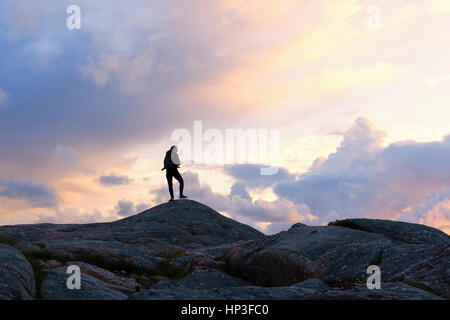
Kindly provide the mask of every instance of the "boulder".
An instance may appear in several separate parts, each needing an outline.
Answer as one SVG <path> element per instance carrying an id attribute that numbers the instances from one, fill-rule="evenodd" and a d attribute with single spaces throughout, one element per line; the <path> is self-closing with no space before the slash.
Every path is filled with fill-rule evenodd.
<path id="1" fill-rule="evenodd" d="M 0 244 L 0 300 L 26 300 L 33 299 L 36 294 L 35 280 L 33 270 L 30 264 L 21 252 L 15 248 L 7 245 Z"/>
<path id="2" fill-rule="evenodd" d="M 314 277 L 322 278 L 331 281 L 338 279 L 362 279 L 365 275 L 366 267 L 377 258 L 381 249 L 391 245 L 391 241 L 383 235 L 340 227 L 311 227 L 301 224 L 295 224 L 290 229 L 264 239 L 241 243 L 229 249 L 222 257 L 228 264 L 227 271 L 257 285 L 268 286 L 281 286 L 290 285 Z"/>

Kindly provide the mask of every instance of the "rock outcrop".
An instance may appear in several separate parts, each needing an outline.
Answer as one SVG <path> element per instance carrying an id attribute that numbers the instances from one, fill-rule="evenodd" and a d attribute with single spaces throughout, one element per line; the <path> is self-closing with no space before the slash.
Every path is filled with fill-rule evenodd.
<path id="1" fill-rule="evenodd" d="M 333 286 L 348 288 L 365 283 L 367 277 L 366 270 L 369 265 L 378 265 L 381 269 L 382 283 L 387 282 L 409 280 L 409 283 L 420 282 L 417 286 L 427 287 L 443 296 L 449 296 L 449 236 L 438 230 L 421 225 L 382 220 L 357 219 L 332 222 L 327 227 L 312 227 L 301 224 L 295 224 L 287 231 L 262 239 L 240 243 L 230 248 L 223 256 L 228 265 L 227 272 L 260 286 L 287 286 L 313 277 L 318 278 Z"/>
<path id="2" fill-rule="evenodd" d="M 11 239 L 12 246 L 0 245 L 0 299 L 265 299 L 441 299 L 450 296 L 450 237 L 441 231 L 421 225 L 383 220 L 363 219 L 351 219 L 333 222 L 327 226 L 313 227 L 298 223 L 293 225 L 290 229 L 268 237 L 254 229 L 224 216 L 206 206 L 192 200 L 183 200 L 160 205 L 130 217 L 115 222 L 78 225 L 72 224 L 60 225 L 48 224 L 0 226 L 0 239 Z M 369 265 L 378 265 L 381 270 L 381 290 L 369 290 L 365 284 L 368 277 L 366 270 Z M 70 264 L 81 268 L 81 290 L 69 290 L 65 284 L 69 275 L 65 272 Z"/>
<path id="3" fill-rule="evenodd" d="M 110 223 L 99 223 L 79 225 L 66 225 L 44 224 L 8 226 L 0 227 L 0 234 L 18 241 L 17 246 L 25 250 L 43 251 L 48 255 L 53 254 L 60 259 L 71 260 L 81 260 L 87 257 L 89 261 L 102 259 L 120 267 L 120 263 L 124 262 L 142 269 L 155 269 L 164 257 L 175 253 L 182 254 L 188 250 L 231 243 L 241 240 L 264 238 L 263 234 L 255 229 L 224 216 L 204 205 L 191 200 L 182 200 L 160 205 L 130 217 Z"/>
<path id="4" fill-rule="evenodd" d="M 418 224 L 394 221 L 386 220 L 364 219 L 346 219 L 344 220 L 338 220 L 329 224 L 331 226 L 343 226 L 354 229 L 373 233 L 382 234 L 389 239 L 403 243 L 418 244 L 435 244 L 441 242 L 448 242 L 448 235 L 439 230 Z"/>

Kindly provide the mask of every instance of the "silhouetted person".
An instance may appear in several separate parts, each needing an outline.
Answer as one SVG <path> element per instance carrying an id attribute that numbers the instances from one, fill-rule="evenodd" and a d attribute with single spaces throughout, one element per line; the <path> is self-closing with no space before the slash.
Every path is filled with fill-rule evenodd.
<path id="1" fill-rule="evenodd" d="M 164 167 L 160 170 L 166 170 L 166 176 L 168 184 L 170 194 L 171 198 L 169 201 L 174 201 L 173 186 L 172 180 L 173 176 L 179 183 L 180 193 L 179 199 L 186 198 L 188 197 L 183 194 L 184 182 L 182 177 L 178 170 L 180 164 L 180 160 L 177 153 L 177 146 L 172 146 L 166 153 L 164 160 Z"/>

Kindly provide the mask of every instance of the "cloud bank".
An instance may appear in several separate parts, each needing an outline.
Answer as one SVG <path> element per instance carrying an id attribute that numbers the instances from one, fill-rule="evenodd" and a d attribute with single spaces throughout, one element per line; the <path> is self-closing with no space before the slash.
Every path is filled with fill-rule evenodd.
<path id="1" fill-rule="evenodd" d="M 296 181 L 280 182 L 273 187 L 274 192 L 280 197 L 291 201 L 297 204 L 306 204 L 314 215 L 319 216 L 319 221 L 325 222 L 340 218 L 362 217 L 398 219 L 405 208 L 415 205 L 450 185 L 450 136 L 444 137 L 442 141 L 421 143 L 412 141 L 393 143 L 384 148 L 383 143 L 386 133 L 376 128 L 374 124 L 367 118 L 359 118 L 353 127 L 346 132 L 342 142 L 335 152 L 331 154 L 325 159 L 318 159 L 311 168 Z"/>

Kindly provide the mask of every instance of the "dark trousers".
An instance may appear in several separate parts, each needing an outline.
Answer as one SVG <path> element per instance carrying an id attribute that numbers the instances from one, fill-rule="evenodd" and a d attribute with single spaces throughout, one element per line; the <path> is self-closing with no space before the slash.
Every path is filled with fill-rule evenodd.
<path id="1" fill-rule="evenodd" d="M 170 195 L 172 199 L 174 198 L 173 191 L 173 185 L 172 180 L 173 176 L 179 183 L 180 193 L 180 195 L 183 195 L 184 182 L 182 177 L 180 173 L 178 172 L 177 168 L 173 168 L 169 169 L 166 169 L 166 176 L 168 184 Z"/>

